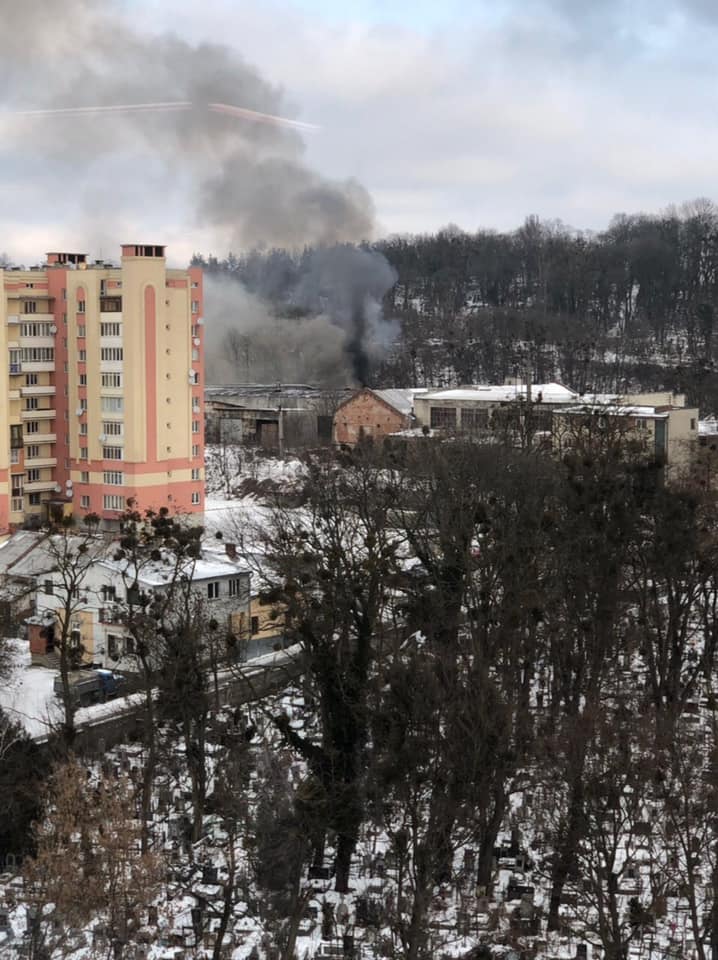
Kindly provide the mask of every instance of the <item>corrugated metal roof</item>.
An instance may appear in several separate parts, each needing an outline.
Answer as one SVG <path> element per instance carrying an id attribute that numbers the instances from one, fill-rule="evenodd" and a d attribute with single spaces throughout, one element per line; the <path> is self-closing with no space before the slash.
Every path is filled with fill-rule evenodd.
<path id="1" fill-rule="evenodd" d="M 405 416 L 410 416 L 413 411 L 413 405 L 414 391 L 406 389 L 377 389 L 371 391 L 386 403 Z"/>

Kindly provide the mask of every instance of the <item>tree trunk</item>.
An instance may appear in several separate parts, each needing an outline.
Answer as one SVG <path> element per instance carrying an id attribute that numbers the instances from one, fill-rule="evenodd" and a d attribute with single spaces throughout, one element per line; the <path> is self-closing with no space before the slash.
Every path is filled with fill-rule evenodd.
<path id="1" fill-rule="evenodd" d="M 156 728 L 152 681 L 150 670 L 145 658 L 141 659 L 145 681 L 145 721 L 144 725 L 145 741 L 147 748 L 147 756 L 144 767 L 143 774 L 141 806 L 142 819 L 141 830 L 141 853 L 146 854 L 149 844 L 149 828 L 154 778 L 156 763 Z"/>
<path id="2" fill-rule="evenodd" d="M 583 816 L 583 756 L 579 767 L 574 773 L 574 777 L 572 785 L 567 829 L 564 833 L 564 841 L 560 843 L 553 872 L 548 915 L 548 930 L 559 930 L 559 910 L 562 900 L 562 892 L 569 875 L 581 835 L 581 823 Z"/>
<path id="3" fill-rule="evenodd" d="M 234 852 L 235 837 L 231 831 L 227 837 L 228 851 L 228 876 L 224 885 L 222 911 L 213 949 L 212 960 L 220 960 L 225 936 L 232 913 L 234 899 L 236 864 Z"/>
<path id="4" fill-rule="evenodd" d="M 351 861 L 357 842 L 357 833 L 351 834 L 344 832 L 338 835 L 337 840 L 337 849 L 335 863 L 336 867 L 335 884 L 335 891 L 341 893 L 348 893 Z"/>
<path id="5" fill-rule="evenodd" d="M 63 732 L 63 737 L 66 747 L 70 748 L 75 740 L 76 732 L 74 720 L 76 708 L 71 692 L 69 679 L 68 646 L 68 639 L 65 635 L 66 630 L 63 626 L 60 647 L 60 673 L 62 682 L 64 715 Z"/>

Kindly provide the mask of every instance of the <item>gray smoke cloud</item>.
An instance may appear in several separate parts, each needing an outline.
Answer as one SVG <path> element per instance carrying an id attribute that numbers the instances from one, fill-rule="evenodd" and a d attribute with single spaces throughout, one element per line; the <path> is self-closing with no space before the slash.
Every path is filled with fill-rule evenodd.
<path id="1" fill-rule="evenodd" d="M 267 114 L 295 115 L 292 105 L 232 48 L 204 43 L 194 46 L 173 35 L 152 36 L 139 33 L 108 4 L 99 0 L 71 0 L 52 10 L 44 0 L 25 0 L 18 4 L 3 3 L 3 29 L 0 35 L 0 55 L 3 65 L 2 101 L 7 109 L 59 108 L 189 100 L 197 106 L 192 111 L 104 116 L 21 118 L 12 121 L 18 133 L 18 159 L 28 146 L 22 130 L 35 131 L 42 151 L 42 177 L 93 193 L 93 206 L 102 196 L 95 183 L 104 177 L 105 206 L 112 206 L 113 185 L 104 166 L 110 154 L 147 159 L 129 166 L 125 175 L 133 181 L 135 206 L 155 208 L 189 186 L 197 225 L 212 227 L 227 249 L 254 246 L 291 246 L 356 241 L 371 236 L 374 210 L 368 192 L 355 181 L 330 181 L 309 168 L 304 160 L 304 142 L 296 130 L 243 120 L 206 111 L 208 103 L 229 103 Z"/>
<path id="2" fill-rule="evenodd" d="M 208 274 L 205 283 L 206 308 L 213 321 L 207 327 L 207 378 L 209 382 L 272 381 L 314 383 L 329 387 L 366 384 L 370 381 L 372 368 L 399 333 L 398 323 L 384 318 L 381 299 L 395 281 L 394 271 L 380 254 L 366 249 L 344 246 L 311 250 L 302 258 L 301 271 L 288 286 L 279 260 L 274 270 L 269 260 L 252 294 L 234 279 Z"/>
<path id="3" fill-rule="evenodd" d="M 2 102 L 8 112 L 189 100 L 193 109 L 174 112 L 121 113 L 33 118 L 6 115 L 10 146 L 0 164 L 6 182 L 16 173 L 28 176 L 27 133 L 41 145 L 31 161 L 47 192 L 63 197 L 69 190 L 84 210 L 86 242 L 98 249 L 116 249 L 118 224 L 134 220 L 132 238 L 162 242 L 162 237 L 137 237 L 148 221 L 162 223 L 169 205 L 186 204 L 195 227 L 207 229 L 214 250 L 319 247 L 290 304 L 306 314 L 285 319 L 271 306 L 236 285 L 209 284 L 205 314 L 210 337 L 209 380 L 235 380 L 243 358 L 249 379 L 293 379 L 325 383 L 366 382 L 372 358 L 392 329 L 381 322 L 381 298 L 393 281 L 392 270 L 381 255 L 340 245 L 370 239 L 374 221 L 373 205 L 366 189 L 354 180 L 334 181 L 322 176 L 305 162 L 305 144 L 297 129 L 243 120 L 206 110 L 207 103 L 227 103 L 267 114 L 294 117 L 296 112 L 281 90 L 270 84 L 233 49 L 219 44 L 191 44 L 173 35 L 145 35 L 104 0 L 69 0 L 50 11 L 45 0 L 26 0 L 16 4 L 4 3 L 0 50 L 3 73 Z"/>

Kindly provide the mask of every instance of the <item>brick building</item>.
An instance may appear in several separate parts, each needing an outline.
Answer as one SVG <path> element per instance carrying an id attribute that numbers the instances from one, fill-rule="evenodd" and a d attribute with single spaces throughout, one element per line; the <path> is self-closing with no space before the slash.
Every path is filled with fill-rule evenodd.
<path id="1" fill-rule="evenodd" d="M 363 388 L 339 406 L 334 416 L 333 435 L 335 444 L 352 446 L 364 439 L 378 440 L 397 432 L 411 428 L 414 422 L 413 411 L 414 391 L 396 389 L 378 390 Z"/>

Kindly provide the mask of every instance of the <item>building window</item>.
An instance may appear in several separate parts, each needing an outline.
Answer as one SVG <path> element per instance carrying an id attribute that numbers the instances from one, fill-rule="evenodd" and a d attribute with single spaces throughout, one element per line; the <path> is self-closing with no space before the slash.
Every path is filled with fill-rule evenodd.
<path id="1" fill-rule="evenodd" d="M 85 338 L 86 336 L 86 327 L 83 325 L 79 325 L 77 329 L 77 337 L 80 338 Z"/>
<path id="2" fill-rule="evenodd" d="M 87 398 L 79 398 L 79 408 L 82 412 L 86 412 L 88 408 L 88 402 Z"/>
<path id="3" fill-rule="evenodd" d="M 115 602 L 117 598 L 116 592 L 116 588 L 112 585 L 103 585 L 101 588 L 102 599 L 104 603 Z"/>
<path id="4" fill-rule="evenodd" d="M 200 468 L 192 468 L 191 473 L 191 479 L 195 481 L 197 481 L 201 479 L 200 474 Z"/>
<path id="5" fill-rule="evenodd" d="M 80 423 L 79 426 L 79 435 L 82 436 L 87 436 L 88 434 L 88 424 L 86 423 Z"/>
<path id="6" fill-rule="evenodd" d="M 26 398 L 25 405 L 25 410 L 37 410 L 39 405 L 39 401 L 37 397 Z"/>
<path id="7" fill-rule="evenodd" d="M 54 585 L 52 580 L 45 580 L 43 584 L 43 588 L 44 594 L 50 596 L 54 595 Z"/>
<path id="8" fill-rule="evenodd" d="M 101 322 L 100 327 L 100 333 L 101 337 L 120 337 L 122 334 L 122 325 L 118 322 Z"/>
<path id="9" fill-rule="evenodd" d="M 219 588 L 220 586 L 219 581 L 212 581 L 207 584 L 207 595 L 208 599 L 217 599 L 219 596 Z"/>
<path id="10" fill-rule="evenodd" d="M 37 506 L 41 504 L 41 498 L 40 493 L 34 492 L 29 494 L 28 501 L 30 506 Z"/>
<path id="11" fill-rule="evenodd" d="M 197 435 L 200 431 L 200 422 L 196 420 L 195 419 L 192 423 L 192 433 Z"/>
<path id="12" fill-rule="evenodd" d="M 109 436 L 123 436 L 123 429 L 124 425 L 122 421 L 103 421 L 102 426 L 102 432 Z"/>
<path id="13" fill-rule="evenodd" d="M 82 495 L 80 499 L 80 504 L 82 509 L 90 509 L 90 499 L 89 495 Z"/>
<path id="14" fill-rule="evenodd" d="M 17 448 L 12 448 L 10 452 L 10 464 L 18 464 L 20 461 L 20 450 Z"/>
<path id="15" fill-rule="evenodd" d="M 31 444 L 27 446 L 26 454 L 26 458 L 31 459 L 38 458 L 40 454 L 40 446 L 37 444 Z"/>
<path id="16" fill-rule="evenodd" d="M 644 418 L 637 418 L 635 422 L 637 430 L 648 430 L 649 426 L 649 421 Z"/>
<path id="17" fill-rule="evenodd" d="M 86 373 L 83 373 L 79 374 L 79 385 L 82 386 L 86 386 L 87 384 L 87 375 Z"/>
<path id="18" fill-rule="evenodd" d="M 39 482 L 41 478 L 41 472 L 39 468 L 31 468 L 27 472 L 26 478 L 28 483 L 32 483 Z"/>
<path id="19" fill-rule="evenodd" d="M 193 314 L 195 314 L 199 313 L 199 301 L 197 300 L 192 300 L 191 305 L 191 309 Z"/>
<path id="20" fill-rule="evenodd" d="M 199 325 L 195 324 L 194 323 L 191 327 L 191 334 L 193 338 L 195 337 L 199 337 L 200 333 L 200 329 Z"/>
<path id="21" fill-rule="evenodd" d="M 40 423 L 37 421 L 30 421 L 25 424 L 25 429 L 26 433 L 31 434 L 40 432 Z"/>
<path id="22" fill-rule="evenodd" d="M 489 421 L 489 413 L 488 409 L 482 408 L 477 409 L 473 408 L 462 408 L 461 413 L 461 426 L 464 431 L 471 433 L 475 433 L 488 429 Z"/>
<path id="23" fill-rule="evenodd" d="M 200 449 L 199 445 L 194 444 L 196 445 L 192 445 L 192 458 L 196 458 L 200 456 Z"/>
<path id="24" fill-rule="evenodd" d="M 103 458 L 109 460 L 123 460 L 123 451 L 122 447 L 110 446 L 103 446 Z"/>
<path id="25" fill-rule="evenodd" d="M 78 362 L 82 363 L 86 362 L 86 351 L 85 349 L 81 349 L 79 350 L 78 351 Z"/>
<path id="26" fill-rule="evenodd" d="M 112 494 L 112 495 L 103 495 L 103 509 L 108 510 L 121 511 L 125 509 L 125 500 L 124 496 Z"/>
<path id="27" fill-rule="evenodd" d="M 15 474 L 11 476 L 11 493 L 12 497 L 23 497 L 23 488 L 24 474 Z"/>
<path id="28" fill-rule="evenodd" d="M 25 301 L 24 306 L 24 314 L 35 314 L 37 311 L 37 302 L 29 300 L 30 301 Z"/>
<path id="29" fill-rule="evenodd" d="M 54 348 L 50 347 L 23 347 L 20 352 L 22 362 L 54 362 Z"/>
<path id="30" fill-rule="evenodd" d="M 79 452 L 79 459 L 82 460 L 88 460 L 88 448 L 86 447 L 80 447 Z"/>
<path id="31" fill-rule="evenodd" d="M 691 418 L 690 423 L 690 429 L 693 431 L 697 430 L 696 429 L 696 423 L 697 423 L 695 418 Z"/>
<path id="32" fill-rule="evenodd" d="M 446 429 L 456 429 L 456 408 L 452 407 L 432 407 L 430 413 L 430 422 L 431 428 Z"/>
<path id="33" fill-rule="evenodd" d="M 250 620 L 250 629 L 252 635 L 259 633 L 259 618 L 256 616 L 252 616 Z"/>
<path id="34" fill-rule="evenodd" d="M 25 386 L 34 386 L 38 384 L 38 373 L 32 373 L 30 374 L 26 374 L 25 379 Z"/>
<path id="35" fill-rule="evenodd" d="M 86 310 L 86 300 L 79 300 L 77 303 L 77 313 L 81 314 L 85 314 Z"/>
<path id="36" fill-rule="evenodd" d="M 16 425 L 10 425 L 10 446 L 14 449 L 20 449 L 23 445 L 23 427 L 21 423 Z"/>
<path id="37" fill-rule="evenodd" d="M 110 362 L 123 362 L 123 347 L 101 347 L 101 361 Z"/>
<path id="38" fill-rule="evenodd" d="M 124 485 L 124 477 L 123 472 L 117 471 L 105 471 L 103 474 L 103 482 L 107 485 Z"/>
<path id="39" fill-rule="evenodd" d="M 192 350 L 192 361 L 194 362 L 199 361 L 200 357 L 199 349 L 197 347 L 193 347 Z"/>
<path id="40" fill-rule="evenodd" d="M 62 300 L 65 301 L 67 300 L 67 292 L 66 288 L 62 288 L 61 295 Z"/>
<path id="41" fill-rule="evenodd" d="M 101 386 L 109 388 L 122 388 L 123 384 L 123 377 L 122 373 L 101 373 Z"/>
<path id="42" fill-rule="evenodd" d="M 200 502 L 200 493 L 195 491 L 191 495 L 191 503 L 194 505 L 198 505 Z"/>
<path id="43" fill-rule="evenodd" d="M 82 471 L 81 474 L 81 478 L 80 482 L 83 483 L 89 483 L 90 481 L 89 472 L 87 471 Z"/>
<path id="44" fill-rule="evenodd" d="M 52 325 L 50 322 L 35 321 L 37 322 L 22 322 L 20 336 L 23 337 L 50 337 L 54 334 L 51 329 Z"/>
<path id="45" fill-rule="evenodd" d="M 229 597 L 240 597 L 243 593 L 243 582 L 242 578 L 234 578 L 229 580 Z"/>
<path id="46" fill-rule="evenodd" d="M 104 412 L 112 412 L 121 413 L 124 409 L 124 399 L 121 397 L 111 397 L 101 396 L 101 410 Z"/>
<path id="47" fill-rule="evenodd" d="M 117 660 L 120 658 L 122 649 L 122 636 L 113 634 L 108 634 L 107 641 L 108 639 L 108 655 L 110 659 Z"/>

